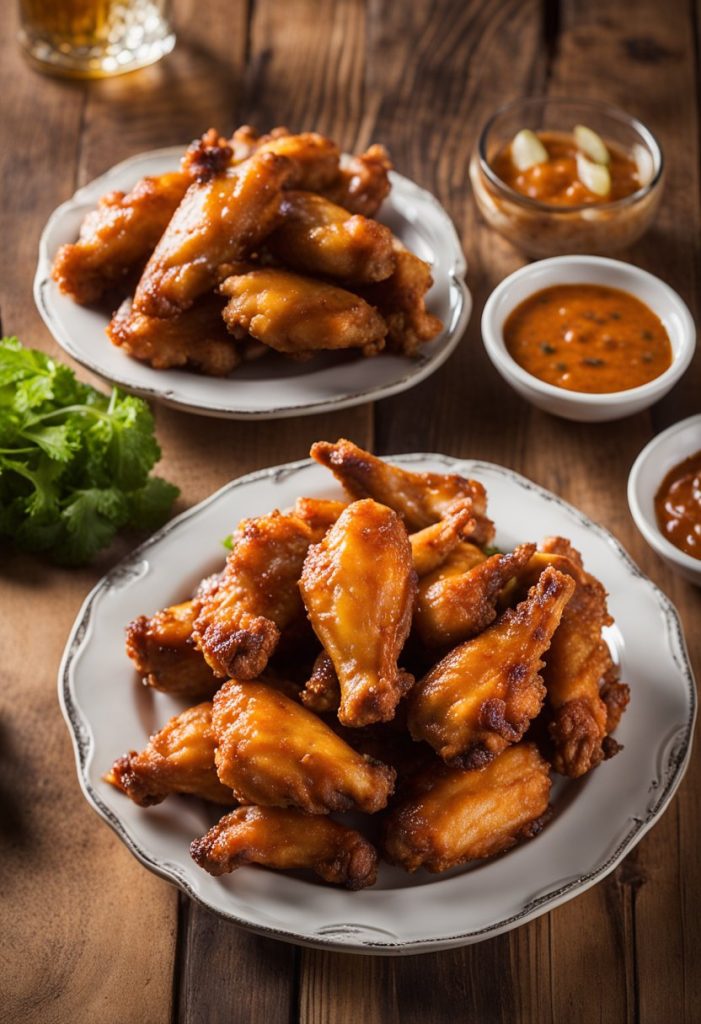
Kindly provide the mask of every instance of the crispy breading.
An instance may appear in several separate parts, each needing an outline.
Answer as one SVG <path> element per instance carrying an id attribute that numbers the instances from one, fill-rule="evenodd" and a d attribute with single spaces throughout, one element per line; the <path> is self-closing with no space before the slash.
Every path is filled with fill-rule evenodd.
<path id="1" fill-rule="evenodd" d="M 351 890 L 358 890 L 374 884 L 376 880 L 378 856 L 375 847 L 356 831 L 321 815 L 311 816 L 292 809 L 247 806 L 238 808 L 224 817 L 202 837 L 191 844 L 191 855 L 198 865 L 215 876 L 230 872 L 246 864 L 257 864 L 279 870 L 310 869 L 326 882 L 343 886 Z"/>
<path id="2" fill-rule="evenodd" d="M 197 601 L 190 600 L 167 608 L 150 617 L 141 615 L 127 625 L 126 649 L 128 654 L 147 684 L 157 690 L 192 699 L 211 697 L 220 683 L 196 647 L 192 638 L 192 630 L 199 605 Z"/>
<path id="3" fill-rule="evenodd" d="M 449 509 L 443 518 L 436 523 L 410 535 L 413 564 L 419 578 L 432 574 L 445 563 L 451 552 L 455 550 L 463 538 L 470 536 L 477 526 L 477 522 L 473 516 L 470 508 L 459 504 L 453 509 Z"/>
<path id="4" fill-rule="evenodd" d="M 381 313 L 388 325 L 387 350 L 410 356 L 416 356 L 423 344 L 434 339 L 444 327 L 442 321 L 427 310 L 425 297 L 433 283 L 430 266 L 395 240 L 395 268 L 390 276 L 373 284 L 359 286 L 359 293 Z"/>
<path id="5" fill-rule="evenodd" d="M 384 808 L 393 789 L 395 772 L 387 766 L 364 757 L 353 750 L 315 715 L 277 690 L 261 682 L 230 680 L 215 694 L 212 719 L 217 745 L 215 757 L 219 779 L 232 790 L 239 801 L 263 806 L 296 807 L 312 815 L 354 809 L 372 813 Z"/>
<path id="6" fill-rule="evenodd" d="M 334 179 L 322 191 L 328 199 L 351 212 L 373 217 L 378 211 L 391 189 L 389 175 L 392 165 L 386 149 L 381 144 L 373 144 L 366 152 L 352 157 L 348 163 L 342 167 Z"/>

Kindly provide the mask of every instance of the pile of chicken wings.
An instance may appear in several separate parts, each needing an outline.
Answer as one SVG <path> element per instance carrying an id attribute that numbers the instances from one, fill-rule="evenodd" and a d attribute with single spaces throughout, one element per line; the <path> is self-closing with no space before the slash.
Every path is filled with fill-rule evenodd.
<path id="1" fill-rule="evenodd" d="M 386 226 L 373 219 L 390 190 L 388 153 L 378 144 L 343 164 L 337 144 L 318 133 L 292 134 L 282 126 L 263 136 L 244 125 L 227 140 L 212 129 L 192 144 L 181 161 L 181 170 L 141 179 L 130 192 L 110 192 L 85 219 L 77 242 L 61 246 L 54 261 L 53 276 L 62 291 L 81 304 L 121 301 L 106 331 L 111 341 L 133 357 L 159 369 L 181 367 L 215 376 L 226 376 L 241 364 L 273 350 L 295 359 L 307 359 L 322 350 L 354 349 L 367 357 L 385 350 L 411 356 L 440 332 L 443 323 L 426 310 L 425 295 L 432 283 L 429 265 L 405 248 Z"/>
<path id="2" fill-rule="evenodd" d="M 628 687 L 619 680 L 601 629 L 611 623 L 603 585 L 584 569 L 580 554 L 563 537 L 522 544 L 506 554 L 489 547 L 494 535 L 483 485 L 455 474 L 419 473 L 390 465 L 344 439 L 313 444 L 311 456 L 332 471 L 347 493 L 346 502 L 300 497 L 293 508 L 243 520 L 234 532 L 224 570 L 204 580 L 191 600 L 129 623 L 126 649 L 147 685 L 196 703 L 169 721 L 142 750 L 118 758 L 106 778 L 142 807 L 158 803 L 172 793 L 191 794 L 228 808 L 221 820 L 191 844 L 192 858 L 214 876 L 251 862 L 279 869 L 309 869 L 326 881 L 357 890 L 375 883 L 379 855 L 411 872 L 420 867 L 436 872 L 502 852 L 539 832 L 548 816 L 552 770 L 576 779 L 620 749 L 611 736 L 628 702 Z M 330 816 L 350 811 L 367 815 L 369 837 Z"/>

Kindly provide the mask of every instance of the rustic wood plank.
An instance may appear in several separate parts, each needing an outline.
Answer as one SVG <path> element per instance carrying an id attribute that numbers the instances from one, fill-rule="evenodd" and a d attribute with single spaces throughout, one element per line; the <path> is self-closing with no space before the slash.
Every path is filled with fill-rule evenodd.
<path id="1" fill-rule="evenodd" d="M 652 1021 L 663 1019 L 692 1020 L 698 1004 L 690 1000 L 690 966 L 683 953 L 699 935 L 697 918 L 688 916 L 689 899 L 700 898 L 701 872 L 695 851 L 680 839 L 682 817 L 690 832 L 699 827 L 700 771 L 693 767 L 678 799 L 667 814 L 607 882 L 552 915 L 553 947 L 553 1015 L 576 1021 L 595 1018 Z M 698 312 L 699 264 L 688 256 L 698 250 L 699 187 L 697 115 L 692 25 L 686 5 L 668 5 L 663 18 L 655 0 L 641 0 L 632 10 L 597 0 L 587 3 L 566 0 L 561 4 L 560 29 L 549 82 L 549 93 L 605 99 L 637 115 L 657 133 L 668 160 L 665 197 L 653 230 L 623 256 L 666 279 Z M 551 418 L 533 414 L 526 438 L 539 474 L 555 478 L 562 493 L 618 535 L 657 582 L 678 601 L 682 613 L 698 611 L 697 594 L 668 571 L 637 535 L 628 511 L 625 489 L 628 468 L 653 431 L 698 410 L 701 363 L 698 353 L 683 382 L 656 409 L 616 424 L 553 431 Z M 594 975 L 605 980 L 597 993 L 586 992 L 580 963 L 585 957 Z M 697 634 L 689 636 L 696 661 L 701 653 Z M 698 620 L 685 614 L 687 627 Z M 572 934 L 580 936 L 573 951 Z"/>

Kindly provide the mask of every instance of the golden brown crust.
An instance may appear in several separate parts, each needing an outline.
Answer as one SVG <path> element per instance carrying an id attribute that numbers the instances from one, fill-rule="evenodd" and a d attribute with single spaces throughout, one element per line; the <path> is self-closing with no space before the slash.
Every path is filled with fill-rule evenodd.
<path id="1" fill-rule="evenodd" d="M 330 200 L 349 211 L 369 217 L 375 216 L 392 188 L 389 175 L 392 165 L 389 155 L 385 147 L 379 144 L 373 144 L 366 152 L 353 157 L 321 191 Z"/>
<path id="2" fill-rule="evenodd" d="M 189 601 L 162 610 L 150 617 L 142 615 L 133 620 L 126 628 L 126 652 L 148 685 L 160 691 L 187 698 L 200 699 L 211 697 L 220 684 L 196 647 L 192 638 L 192 629 L 198 606 L 197 602 Z"/>
<path id="3" fill-rule="evenodd" d="M 354 809 L 372 813 L 384 808 L 393 789 L 395 774 L 391 768 L 363 757 L 352 749 L 315 715 L 280 692 L 260 682 L 228 680 L 215 696 L 212 721 L 218 745 L 216 753 L 217 771 L 222 782 L 232 789 L 240 802 L 263 806 L 296 807 L 312 815 Z"/>
<path id="4" fill-rule="evenodd" d="M 215 739 L 212 729 L 212 706 L 209 701 L 190 708 L 170 719 L 159 732 L 150 737 L 147 747 L 140 754 L 133 751 L 117 759 L 105 779 L 120 789 L 136 803 L 145 807 L 160 803 L 167 796 L 174 793 L 191 794 L 215 803 L 232 806 L 235 802 L 232 791 L 220 782 L 215 769 Z"/>
<path id="5" fill-rule="evenodd" d="M 458 503 L 454 509 L 450 509 L 438 522 L 410 535 L 413 563 L 419 579 L 432 573 L 442 565 L 464 537 L 469 537 L 477 525 L 470 508 Z"/>
<path id="6" fill-rule="evenodd" d="M 399 671 L 397 661 L 409 632 L 416 587 L 416 575 L 413 569 L 411 549 L 405 528 L 394 511 L 370 499 L 351 503 L 320 543 L 311 547 L 305 561 L 299 587 L 311 624 L 333 664 L 340 686 L 339 720 L 347 725 L 358 726 L 391 719 L 399 701 L 413 681 L 413 677 Z"/>
<path id="7" fill-rule="evenodd" d="M 471 767 L 484 764 L 521 737 L 541 709 L 546 690 L 538 673 L 542 667 L 541 657 L 547 649 L 575 585 L 570 577 L 548 567 L 531 589 L 526 600 L 505 614 L 484 632 L 451 651 L 413 688 L 408 699 L 408 726 L 413 739 L 427 741 L 446 762 Z"/>
<path id="8" fill-rule="evenodd" d="M 373 284 L 360 286 L 360 292 L 367 301 L 379 310 L 388 325 L 387 340 L 387 349 L 408 356 L 416 356 L 421 346 L 435 338 L 443 328 L 443 323 L 439 318 L 429 312 L 426 306 L 425 297 L 433 283 L 429 265 L 398 243 L 395 243 L 395 268 L 390 276 Z"/>
<path id="9" fill-rule="evenodd" d="M 258 864 L 275 869 L 308 869 L 317 874 L 326 882 L 357 890 L 373 885 L 376 880 L 378 856 L 374 847 L 359 833 L 324 816 L 308 816 L 296 810 L 250 806 L 238 808 L 223 818 L 202 837 L 191 844 L 191 855 L 198 865 L 216 877 L 247 864 Z"/>
<path id="10" fill-rule="evenodd" d="M 387 860 L 411 872 L 422 866 L 432 872 L 443 871 L 455 866 L 501 853 L 520 841 L 538 835 L 548 808 L 550 787 L 549 766 L 533 744 L 521 743 L 506 750 L 484 768 L 470 771 L 433 764 L 414 777 L 410 793 L 392 808 L 384 822 L 383 849 Z"/>
<path id="11" fill-rule="evenodd" d="M 301 693 L 300 698 L 305 707 L 318 714 L 336 713 L 340 705 L 341 695 L 340 686 L 334 665 L 326 651 L 321 651 L 315 660 L 312 672 Z"/>

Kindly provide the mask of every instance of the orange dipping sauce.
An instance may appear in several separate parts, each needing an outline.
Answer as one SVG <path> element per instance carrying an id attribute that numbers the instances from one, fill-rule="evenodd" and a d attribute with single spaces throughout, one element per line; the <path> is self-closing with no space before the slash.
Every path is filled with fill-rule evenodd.
<path id="1" fill-rule="evenodd" d="M 498 152 L 491 162 L 492 169 L 504 183 L 515 191 L 536 200 L 555 205 L 570 206 L 611 202 L 632 194 L 642 187 L 635 161 L 621 149 L 609 142 L 605 142 L 610 156 L 611 192 L 603 197 L 588 190 L 578 177 L 576 159 L 578 148 L 572 136 L 564 133 L 543 131 L 536 133 L 549 155 L 548 161 L 533 166 L 521 172 L 512 161 L 510 144 Z"/>
<path id="2" fill-rule="evenodd" d="M 663 535 L 680 550 L 697 559 L 701 559 L 701 450 L 673 468 L 665 477 L 655 496 L 655 509 L 658 525 Z"/>
<path id="3" fill-rule="evenodd" d="M 638 387 L 658 377 L 671 365 L 673 354 L 668 335 L 660 319 L 641 301 L 629 293 L 605 286 L 585 284 L 556 285 L 535 293 L 515 308 L 506 320 L 503 330 L 504 341 L 509 354 L 526 371 L 542 381 L 567 390 L 590 393 L 612 393 Z"/>

